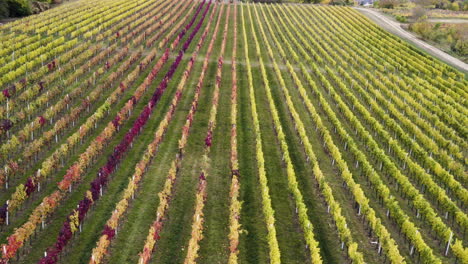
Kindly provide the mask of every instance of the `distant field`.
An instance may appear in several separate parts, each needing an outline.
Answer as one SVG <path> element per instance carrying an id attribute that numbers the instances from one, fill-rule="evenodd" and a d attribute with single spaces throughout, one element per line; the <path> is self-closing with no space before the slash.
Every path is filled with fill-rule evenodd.
<path id="1" fill-rule="evenodd" d="M 207 1 L 129 0 L 81 0 L 0 26 L 0 200 L 0 263 L 381 263 L 468 263 L 468 182 L 467 165 L 468 83 L 465 74 L 426 55 L 382 29 L 352 8 L 293 4 L 223 4 Z"/>
<path id="2" fill-rule="evenodd" d="M 468 19 L 468 12 L 464 11 L 455 11 L 439 9 L 431 9 L 426 13 L 427 17 L 437 19 Z M 408 6 L 400 8 L 390 9 L 382 9 L 383 12 L 394 15 L 398 15 L 406 17 L 411 17 L 412 15 L 412 10 L 410 10 L 416 6 L 414 5 L 408 4 Z"/>

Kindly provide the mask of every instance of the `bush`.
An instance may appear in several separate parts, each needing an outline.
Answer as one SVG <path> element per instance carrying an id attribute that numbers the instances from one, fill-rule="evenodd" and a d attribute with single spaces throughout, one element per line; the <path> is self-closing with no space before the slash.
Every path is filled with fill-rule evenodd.
<path id="1" fill-rule="evenodd" d="M 48 2 L 44 1 L 44 2 L 35 1 L 33 2 L 32 3 L 32 7 L 31 9 L 33 14 L 37 14 L 42 12 L 45 11 L 50 8 L 50 4 Z"/>
<path id="2" fill-rule="evenodd" d="M 424 38 L 429 38 L 430 35 L 432 30 L 433 29 L 431 24 L 424 22 L 418 22 L 410 25 L 410 30 L 420 35 Z"/>
<path id="3" fill-rule="evenodd" d="M 452 50 L 463 56 L 468 56 L 468 41 L 466 40 L 461 39 L 457 40 L 451 48 Z"/>
<path id="4" fill-rule="evenodd" d="M 459 11 L 460 9 L 460 3 L 458 2 L 454 2 L 450 4 L 448 8 L 450 10 L 455 11 Z"/>
<path id="5" fill-rule="evenodd" d="M 407 17 L 399 15 L 395 15 L 397 16 L 395 17 L 397 21 L 401 22 L 402 23 L 406 23 L 407 21 Z"/>

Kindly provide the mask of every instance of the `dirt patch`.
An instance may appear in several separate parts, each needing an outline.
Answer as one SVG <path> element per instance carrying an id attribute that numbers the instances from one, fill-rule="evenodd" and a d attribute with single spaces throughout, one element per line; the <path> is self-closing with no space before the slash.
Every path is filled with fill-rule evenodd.
<path id="1" fill-rule="evenodd" d="M 432 18 L 427 20 L 428 22 L 439 23 L 450 23 L 459 24 L 468 23 L 468 19 L 460 19 L 456 18 L 452 19 L 446 19 Z"/>

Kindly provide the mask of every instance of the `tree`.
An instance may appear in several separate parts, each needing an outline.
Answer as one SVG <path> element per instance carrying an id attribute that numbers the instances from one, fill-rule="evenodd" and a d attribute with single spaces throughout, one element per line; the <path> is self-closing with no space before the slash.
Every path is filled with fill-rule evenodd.
<path id="1" fill-rule="evenodd" d="M 10 17 L 25 16 L 30 15 L 32 12 L 30 2 L 27 0 L 0 0 L 6 2 L 8 6 L 8 12 Z"/>
<path id="2" fill-rule="evenodd" d="M 9 7 L 7 1 L 5 0 L 0 0 L 0 19 L 8 18 L 10 13 L 9 11 Z"/>

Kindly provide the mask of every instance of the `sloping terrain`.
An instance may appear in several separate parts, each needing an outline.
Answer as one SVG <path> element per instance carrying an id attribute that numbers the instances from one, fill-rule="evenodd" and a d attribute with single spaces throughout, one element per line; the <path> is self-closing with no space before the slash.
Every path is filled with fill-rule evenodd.
<path id="1" fill-rule="evenodd" d="M 0 82 L 3 88 L 0 98 L 1 165 L 0 220 L 1 263 L 390 263 L 467 263 L 467 253 L 467 105 L 468 83 L 463 73 L 420 52 L 375 24 L 353 8 L 306 5 L 231 4 L 189 0 L 99 1 L 83 0 L 0 26 Z"/>

